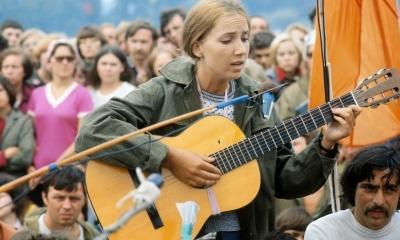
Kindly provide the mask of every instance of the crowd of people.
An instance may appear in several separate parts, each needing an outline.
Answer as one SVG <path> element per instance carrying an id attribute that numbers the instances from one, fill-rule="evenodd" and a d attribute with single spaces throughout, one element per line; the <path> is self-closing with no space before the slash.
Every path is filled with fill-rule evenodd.
<path id="1" fill-rule="evenodd" d="M 300 24 L 290 24 L 284 32 L 274 32 L 266 19 L 260 16 L 249 17 L 238 1 L 228 0 L 201 0 L 187 13 L 177 8 L 160 13 L 160 29 L 156 29 L 152 23 L 140 20 L 120 22 L 117 27 L 110 23 L 83 26 L 74 37 L 59 33 L 46 33 L 38 29 L 25 29 L 17 20 L 5 20 L 0 27 L 0 185 L 4 184 L 52 163 L 58 162 L 74 154 L 127 133 L 194 110 L 232 99 L 241 95 L 267 91 L 252 103 L 227 107 L 204 115 L 216 114 L 224 116 L 237 124 L 247 137 L 307 111 L 308 89 L 316 32 Z M 255 199 L 242 209 L 222 213 L 209 218 L 197 236 L 201 239 L 400 239 L 400 233 L 396 226 L 400 220 L 398 214 L 400 190 L 400 159 L 399 146 L 393 143 L 342 152 L 338 141 L 349 135 L 360 112 L 359 106 L 332 108 L 333 122 L 281 146 L 273 141 L 276 148 L 257 158 L 261 177 L 261 186 Z M 84 177 L 85 164 L 69 166 L 50 173 L 41 179 L 32 179 L 29 183 L 0 194 L 0 239 L 93 239 L 101 230 L 86 197 Z M 150 137 L 144 136 L 110 148 L 114 151 L 136 146 L 134 151 L 122 152 L 104 161 L 133 169 L 139 165 L 146 172 L 156 172 L 165 167 L 178 179 L 189 186 L 200 188 L 212 186 L 224 175 L 214 163 L 217 159 L 195 154 L 183 149 L 168 146 L 156 141 L 149 146 L 141 144 Z M 329 187 L 325 182 L 337 158 L 344 167 L 342 178 L 344 210 L 331 215 Z M 157 130 L 157 134 L 177 133 L 197 119 L 193 119 Z M 312 26 L 315 21 L 315 8 L 309 15 Z"/>

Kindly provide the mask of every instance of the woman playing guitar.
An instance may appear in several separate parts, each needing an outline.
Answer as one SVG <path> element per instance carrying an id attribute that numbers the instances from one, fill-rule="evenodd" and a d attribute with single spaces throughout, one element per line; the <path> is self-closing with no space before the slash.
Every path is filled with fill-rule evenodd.
<path id="1" fill-rule="evenodd" d="M 122 99 L 113 99 L 86 117 L 76 141 L 76 150 L 81 151 L 127 133 L 182 114 L 243 95 L 251 95 L 257 88 L 257 83 L 242 74 L 249 52 L 249 37 L 250 33 L 248 17 L 242 6 L 235 0 L 200 0 L 190 11 L 185 22 L 183 37 L 183 51 L 189 56 L 179 58 L 166 65 L 161 71 L 161 75 L 145 83 Z M 360 111 L 360 107 L 352 106 L 341 108 L 332 108 L 333 121 L 327 125 L 324 132 L 309 145 L 307 149 L 297 156 L 292 153 L 290 145 L 285 144 L 272 151 L 265 150 L 265 154 L 257 158 L 261 183 L 253 200 L 245 206 L 237 210 L 228 211 L 208 218 L 198 236 L 217 231 L 217 239 L 259 239 L 274 228 L 274 197 L 285 198 L 297 198 L 313 193 L 323 185 L 333 166 L 337 151 L 335 147 L 338 140 L 348 136 Z M 131 169 L 138 166 L 148 172 L 159 172 L 163 168 L 168 169 L 178 180 L 194 188 L 200 188 L 216 185 L 224 176 L 215 163 L 216 159 L 156 141 L 149 144 L 144 144 L 131 151 L 121 153 L 103 160 L 107 162 Z M 247 137 L 264 129 L 272 127 L 280 121 L 274 112 L 269 119 L 265 119 L 256 104 L 249 102 L 246 106 L 240 105 L 230 106 L 208 114 L 219 114 L 235 122 Z M 113 147 L 109 151 L 121 150 L 128 147 L 137 146 L 154 138 L 150 133 Z M 157 130 L 151 134 L 164 135 L 188 125 L 199 119 L 195 117 Z M 238 191 L 237 196 L 247 193 Z M 261 105 L 261 98 L 256 100 Z M 229 154 L 228 158 L 236 158 Z"/>

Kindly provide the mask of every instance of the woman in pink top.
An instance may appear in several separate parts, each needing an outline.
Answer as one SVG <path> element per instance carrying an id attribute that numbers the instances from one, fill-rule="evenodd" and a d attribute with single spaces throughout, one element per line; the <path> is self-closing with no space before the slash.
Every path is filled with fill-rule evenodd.
<path id="1" fill-rule="evenodd" d="M 37 143 L 37 147 L 33 162 L 35 167 L 39 168 L 68 157 L 74 153 L 74 147 L 73 143 L 81 121 L 84 115 L 93 109 L 93 105 L 90 94 L 85 88 L 74 81 L 74 75 L 77 65 L 77 53 L 73 44 L 68 39 L 59 39 L 51 43 L 47 51 L 48 60 L 52 77 L 51 81 L 44 86 L 34 90 L 29 103 L 28 113 L 33 116 L 36 133 Z"/>

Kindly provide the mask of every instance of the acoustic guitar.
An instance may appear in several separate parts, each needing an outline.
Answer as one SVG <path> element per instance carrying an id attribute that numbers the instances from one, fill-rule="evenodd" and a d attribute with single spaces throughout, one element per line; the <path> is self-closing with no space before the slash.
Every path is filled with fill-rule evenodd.
<path id="1" fill-rule="evenodd" d="M 277 148 L 332 121 L 333 117 L 331 109 L 337 107 L 344 107 L 354 104 L 364 107 L 376 107 L 380 104 L 388 102 L 399 97 L 399 72 L 394 69 L 383 69 L 360 82 L 355 90 L 320 106 L 306 113 L 288 120 L 272 128 L 267 129 L 247 139 L 238 126 L 226 118 L 219 116 L 211 116 L 203 118 L 188 128 L 178 136 L 160 139 L 164 144 L 188 150 L 194 153 L 211 156 L 216 159 L 215 164 L 223 174 L 220 180 L 211 189 L 218 205 L 219 211 L 224 212 L 240 208 L 250 203 L 258 193 L 260 186 L 260 174 L 257 161 L 252 161 L 266 152 Z M 210 204 L 209 194 L 210 190 L 191 187 L 181 182 L 166 169 L 162 169 L 162 174 L 164 178 L 164 185 L 161 190 L 161 194 L 151 209 L 142 212 L 135 216 L 122 228 L 111 236 L 110 239 L 167 240 L 173 240 L 180 239 L 182 220 L 175 204 L 194 200 L 200 207 L 196 223 L 193 228 L 193 236 L 196 236 L 207 219 L 216 212 L 215 205 Z M 86 180 L 88 195 L 102 226 L 105 227 L 115 222 L 124 212 L 133 207 L 133 203 L 127 203 L 123 208 L 117 208 L 116 203 L 124 196 L 135 188 L 131 172 L 124 168 L 114 166 L 98 161 L 90 161 L 87 167 L 86 174 Z"/>

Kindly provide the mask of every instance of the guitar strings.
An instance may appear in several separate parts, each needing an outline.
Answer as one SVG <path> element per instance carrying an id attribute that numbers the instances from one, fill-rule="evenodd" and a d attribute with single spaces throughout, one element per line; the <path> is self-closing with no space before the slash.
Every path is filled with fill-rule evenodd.
<path id="1" fill-rule="evenodd" d="M 293 119 L 302 119 L 306 133 L 311 131 L 307 128 L 307 124 L 310 129 L 314 130 L 330 121 L 332 115 L 323 117 L 327 114 L 332 113 L 331 109 L 341 105 L 341 107 L 356 103 L 351 93 L 346 94 L 312 110 L 311 111 L 288 120 L 274 127 L 257 134 L 249 138 L 247 138 L 211 155 L 216 158 L 216 165 L 221 171 L 225 173 L 237 167 L 237 160 L 240 162 L 239 166 L 256 157 L 265 153 L 264 149 L 273 150 L 275 145 L 280 145 L 279 142 L 284 144 L 290 142 L 291 138 L 290 132 L 295 132 L 292 130 L 296 130 L 298 136 L 299 134 L 299 129 L 293 123 Z M 288 133 L 286 137 L 279 134 L 279 128 L 285 128 Z M 271 141 L 267 141 L 268 137 L 263 136 L 268 133 L 269 133 L 274 144 L 272 147 Z M 360 91 L 357 90 L 352 93 L 356 96 L 359 96 Z M 315 117 L 311 116 L 317 112 L 322 113 Z M 248 142 L 251 147 L 246 147 L 246 141 Z M 278 138 L 282 139 L 276 144 L 275 142 Z M 256 144 L 253 145 L 251 141 L 255 139 Z M 244 153 L 247 153 L 248 157 L 247 159 Z M 288 125 L 292 121 L 292 126 Z M 276 133 L 272 131 L 276 128 Z M 316 125 L 312 128 L 311 124 Z M 242 151 L 241 144 L 244 148 Z"/>
<path id="2" fill-rule="evenodd" d="M 235 149 L 236 145 L 239 148 L 243 159 L 246 159 L 243 157 L 245 157 L 239 146 L 240 142 L 236 144 L 223 150 L 224 151 L 229 151 L 233 149 L 233 150 L 238 157 L 240 162 L 241 162 L 240 157 Z M 232 165 L 236 167 L 235 162 L 228 161 L 227 160 L 227 158 L 222 158 L 222 159 L 224 166 L 228 165 L 231 169 L 232 167 Z M 261 144 L 263 145 L 262 147 L 260 143 L 260 147 L 258 149 L 259 152 L 261 150 L 261 154 L 265 153 L 261 149 L 265 149 L 265 144 Z M 259 136 L 264 136 L 261 134 L 256 134 L 256 135 L 251 138 L 253 138 L 257 139 L 258 143 Z M 253 145 L 253 153 L 256 153 L 254 154 L 257 158 L 257 150 L 256 150 Z M 246 151 L 247 151 L 250 158 L 250 159 L 254 158 L 254 157 L 250 155 L 246 147 Z M 243 143 L 246 141 L 251 142 L 249 138 L 244 140 L 243 139 Z M 279 126 L 275 128 L 276 130 L 277 128 L 278 130 Z M 288 141 L 287 137 L 285 140 Z M 270 131 L 271 129 L 270 129 L 266 131 Z M 228 163 L 226 165 L 225 162 L 227 162 Z M 275 133 L 274 136 L 276 137 Z M 261 132 L 264 133 L 266 132 Z M 282 140 L 284 141 L 283 138 Z M 251 151 L 251 148 L 250 149 Z M 234 164 L 231 164 L 232 163 Z"/>
<path id="3" fill-rule="evenodd" d="M 332 118 L 331 109 L 338 106 L 342 107 L 357 103 L 358 97 L 364 92 L 360 89 L 356 89 L 325 104 L 313 109 L 309 112 L 297 116 L 286 121 L 281 124 L 243 140 L 213 154 L 217 159 L 217 166 L 222 172 L 227 172 L 237 167 L 233 155 L 235 155 L 237 160 L 239 160 L 239 166 L 257 157 L 258 157 L 257 152 L 262 152 L 258 155 L 264 154 L 263 148 L 268 147 L 268 151 L 274 150 L 277 146 L 275 139 L 282 139 L 277 143 L 282 142 L 282 144 L 288 143 L 291 140 L 302 135 L 298 132 L 304 132 L 306 133 L 312 131 L 307 129 L 307 125 L 313 130 L 314 130 L 323 125 L 331 122 Z M 300 119 L 304 126 L 305 132 L 295 126 L 294 121 Z M 250 152 L 252 149 L 245 146 L 243 151 L 240 145 L 244 145 L 246 140 L 253 149 L 254 157 Z M 286 130 L 287 136 L 279 134 L 279 128 Z M 294 133 L 294 129 L 298 135 L 293 138 L 290 132 Z M 251 140 L 255 139 L 257 150 L 253 145 Z M 265 138 L 264 135 L 268 133 L 271 135 L 271 138 Z M 319 112 L 321 114 L 314 117 L 312 116 Z M 225 150 L 232 157 L 228 158 Z M 244 151 L 250 157 L 246 158 Z M 312 122 L 316 127 L 310 126 Z M 288 123 L 292 122 L 290 126 Z M 274 144 L 275 148 L 271 145 Z M 244 160 L 244 163 L 240 160 Z M 327 110 L 323 108 L 328 108 Z"/>

